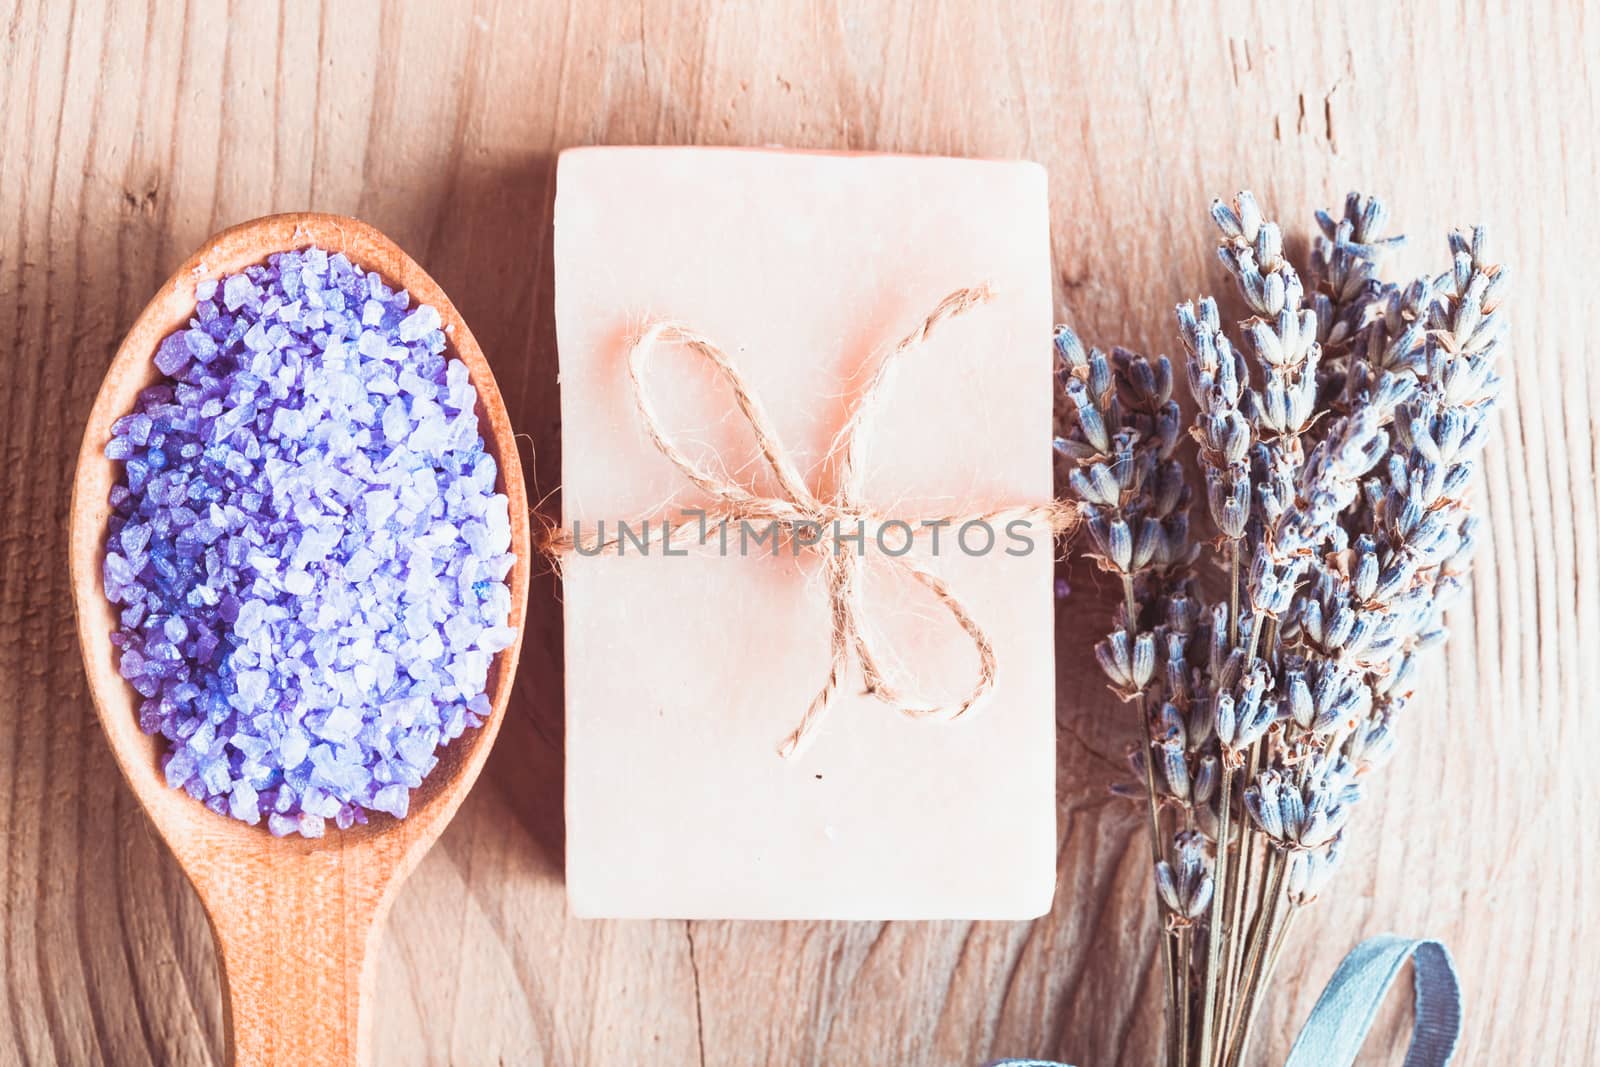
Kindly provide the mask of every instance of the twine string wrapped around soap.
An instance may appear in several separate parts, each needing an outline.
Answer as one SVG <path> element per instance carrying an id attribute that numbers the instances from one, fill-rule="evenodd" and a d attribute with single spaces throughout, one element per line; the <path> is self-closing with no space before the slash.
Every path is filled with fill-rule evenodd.
<path id="1" fill-rule="evenodd" d="M 702 533 L 706 522 L 770 522 L 794 540 L 802 529 L 818 536 L 794 541 L 822 556 L 831 611 L 831 660 L 827 679 L 790 735 L 779 746 L 780 756 L 793 757 L 804 751 L 836 699 L 854 649 L 867 693 L 911 716 L 954 719 L 979 706 L 995 685 L 996 657 L 991 639 L 943 579 L 901 556 L 878 554 L 928 589 L 971 640 L 979 657 L 977 677 L 969 691 L 957 701 L 944 703 L 906 696 L 890 680 L 864 620 L 861 574 L 867 555 L 821 537 L 820 532 L 849 524 L 863 530 L 880 530 L 886 519 L 861 503 L 866 431 L 895 369 L 903 358 L 920 347 L 941 324 L 993 299 L 988 285 L 952 291 L 915 328 L 879 356 L 859 400 L 829 447 L 828 458 L 838 459 L 837 488 L 831 499 L 821 499 L 812 491 L 777 436 L 764 408 L 726 352 L 711 338 L 673 321 L 652 322 L 630 343 L 627 364 L 639 417 L 654 447 L 692 483 L 716 502 L 702 512 Z M 664 430 L 642 372 L 646 360 L 661 345 L 679 345 L 701 355 L 723 375 L 777 482 L 777 495 L 760 494 L 695 461 Z M 1007 524 L 1017 521 L 1045 524 L 1053 534 L 1070 527 L 1075 511 L 1063 501 L 920 519 L 920 529 L 971 523 Z M 565 530 L 547 531 L 543 548 L 557 562 L 572 550 L 592 555 L 621 544 L 621 537 L 576 538 Z"/>

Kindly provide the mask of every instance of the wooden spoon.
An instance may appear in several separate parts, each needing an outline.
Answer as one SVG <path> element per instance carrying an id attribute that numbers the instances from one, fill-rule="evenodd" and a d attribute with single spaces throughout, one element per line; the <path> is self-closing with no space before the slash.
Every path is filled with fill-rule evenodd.
<path id="1" fill-rule="evenodd" d="M 394 243 L 365 223 L 332 214 L 285 214 L 258 219 L 219 233 L 182 265 L 138 318 L 109 367 L 89 419 L 78 462 L 70 515 L 70 575 L 89 690 L 117 761 L 138 799 L 199 893 L 218 945 L 226 1006 L 225 1038 L 233 1064 L 347 1064 L 367 1061 L 371 1044 L 368 1012 L 378 931 L 402 881 L 453 816 L 487 758 L 504 716 L 519 654 L 530 570 L 530 536 L 523 474 L 506 410 L 487 362 L 457 310 L 436 283 Z M 440 752 L 440 762 L 412 797 L 405 820 L 373 812 L 367 824 L 342 832 L 331 826 L 323 839 L 284 838 L 214 813 L 185 793 L 167 786 L 158 761 L 158 740 L 142 733 L 137 722 L 138 693 L 119 675 L 110 639 L 118 618 L 103 594 L 102 565 L 108 537 L 109 494 L 119 471 L 104 455 L 112 422 L 133 409 L 137 392 L 161 378 L 152 358 L 161 340 L 193 316 L 196 284 L 264 261 L 270 253 L 314 245 L 380 274 L 439 311 L 455 358 L 462 359 L 477 390 L 479 419 L 487 449 L 499 466 L 498 490 L 508 495 L 515 565 L 511 573 L 511 621 L 519 640 L 496 656 L 488 676 L 491 717 Z"/>

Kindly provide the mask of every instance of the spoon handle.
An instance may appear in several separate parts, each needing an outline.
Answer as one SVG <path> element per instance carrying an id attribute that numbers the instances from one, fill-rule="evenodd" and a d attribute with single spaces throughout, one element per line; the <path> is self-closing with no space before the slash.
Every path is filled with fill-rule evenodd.
<path id="1" fill-rule="evenodd" d="M 365 1017 L 374 978 L 374 952 L 383 913 L 388 910 L 387 879 L 350 855 L 331 850 L 298 857 L 295 863 L 270 863 L 229 872 L 215 865 L 196 881 L 210 917 L 223 973 L 227 1062 L 240 1067 L 298 1067 L 307 1063 L 352 1067 L 370 1062 L 370 1021 Z"/>

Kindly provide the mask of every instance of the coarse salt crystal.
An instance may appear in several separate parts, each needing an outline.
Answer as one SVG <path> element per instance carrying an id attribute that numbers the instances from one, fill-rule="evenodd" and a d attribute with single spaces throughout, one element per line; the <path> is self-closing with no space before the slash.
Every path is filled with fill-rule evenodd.
<path id="1" fill-rule="evenodd" d="M 438 312 L 430 305 L 423 305 L 402 320 L 399 324 L 398 334 L 400 341 L 408 343 L 414 342 L 439 329 L 441 321 Z"/>
<path id="2" fill-rule="evenodd" d="M 119 669 L 141 695 L 140 728 L 167 738 L 166 779 L 217 811 L 281 834 L 316 835 L 365 822 L 368 810 L 405 816 L 410 791 L 437 762 L 435 748 L 485 720 L 491 708 L 484 687 L 493 652 L 510 644 L 506 500 L 494 492 L 495 464 L 484 452 L 474 411 L 476 395 L 464 365 L 448 357 L 439 313 L 336 255 L 313 248 L 274 256 L 241 274 L 198 283 L 192 324 L 162 340 L 154 361 L 167 380 L 141 391 L 135 410 L 115 423 L 105 455 L 123 463 L 123 481 L 111 490 L 112 529 L 103 569 L 106 594 L 119 609 Z"/>
<path id="3" fill-rule="evenodd" d="M 257 293 L 257 289 L 244 274 L 230 276 L 223 284 L 223 301 L 228 312 L 237 311 L 253 298 Z"/>

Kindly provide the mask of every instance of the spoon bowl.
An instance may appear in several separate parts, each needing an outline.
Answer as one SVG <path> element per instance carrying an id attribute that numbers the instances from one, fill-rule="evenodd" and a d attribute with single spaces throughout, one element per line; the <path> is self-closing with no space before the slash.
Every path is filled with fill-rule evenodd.
<path id="1" fill-rule="evenodd" d="M 404 878 L 448 823 L 481 770 L 505 715 L 520 649 L 531 563 L 528 509 L 520 462 L 505 406 L 483 354 L 455 307 L 435 282 L 391 240 L 361 221 L 334 215 L 302 213 L 270 216 L 236 226 L 213 237 L 176 271 L 139 316 L 110 365 L 91 412 L 76 468 L 69 520 L 70 577 L 89 691 L 117 761 L 129 785 L 198 893 L 217 943 L 222 972 L 228 1061 L 240 1064 L 358 1063 L 369 1059 L 370 1030 L 365 1009 L 373 982 L 373 951 L 381 924 Z M 509 576 L 516 641 L 493 658 L 486 687 L 492 710 L 485 722 L 438 751 L 439 763 L 414 792 L 406 819 L 370 812 L 368 823 L 318 838 L 280 837 L 209 810 L 186 793 L 167 785 L 158 759 L 164 742 L 139 730 L 137 692 L 120 676 L 111 640 L 118 614 L 105 597 L 102 574 L 111 510 L 108 498 L 120 466 L 103 455 L 115 420 L 133 410 L 138 392 L 162 378 L 153 358 L 159 343 L 194 315 L 196 285 L 265 261 L 270 254 L 312 245 L 339 253 L 439 311 L 448 342 L 447 355 L 462 361 L 476 390 L 480 432 L 498 467 L 497 490 L 508 496 L 514 566 Z"/>

